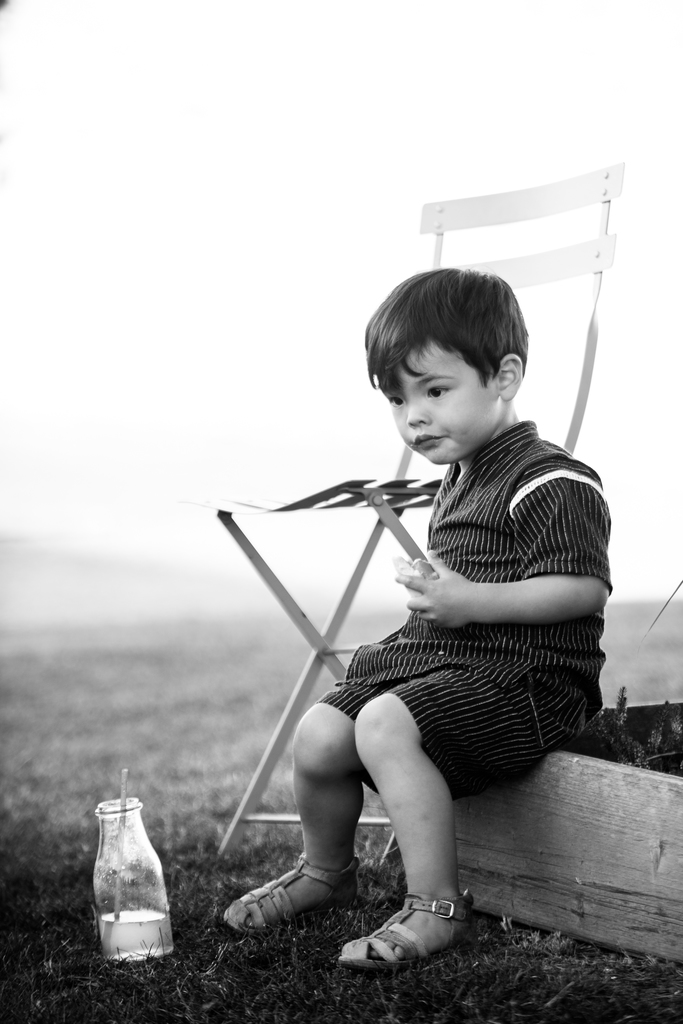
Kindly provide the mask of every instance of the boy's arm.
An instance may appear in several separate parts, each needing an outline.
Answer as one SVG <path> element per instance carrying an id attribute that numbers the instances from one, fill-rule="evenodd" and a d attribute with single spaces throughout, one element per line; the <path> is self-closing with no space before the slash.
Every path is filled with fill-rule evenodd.
<path id="1" fill-rule="evenodd" d="M 502 583 L 475 583 L 452 571 L 433 551 L 427 556 L 439 575 L 438 580 L 399 574 L 396 579 L 412 592 L 406 607 L 419 613 L 421 617 L 441 627 L 456 628 L 474 622 L 486 623 L 547 624 L 584 617 L 602 609 L 606 603 L 609 592 L 607 584 L 599 577 L 565 573 L 539 575 L 518 582 Z"/>

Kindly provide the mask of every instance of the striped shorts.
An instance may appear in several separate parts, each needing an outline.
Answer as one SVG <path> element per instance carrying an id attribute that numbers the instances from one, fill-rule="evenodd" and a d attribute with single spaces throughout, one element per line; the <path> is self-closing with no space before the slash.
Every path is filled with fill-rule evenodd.
<path id="1" fill-rule="evenodd" d="M 495 781 L 527 770 L 550 751 L 559 747 L 581 731 L 585 724 L 586 697 L 578 687 L 558 677 L 532 670 L 509 684 L 492 683 L 481 670 L 463 665 L 437 670 L 421 678 L 378 684 L 355 681 L 323 694 L 319 701 L 337 708 L 354 720 L 363 706 L 374 698 L 386 693 L 396 694 L 407 707 L 420 730 L 423 748 L 445 779 L 454 799 L 479 793 Z M 363 781 L 375 790 L 372 779 L 366 774 Z"/>

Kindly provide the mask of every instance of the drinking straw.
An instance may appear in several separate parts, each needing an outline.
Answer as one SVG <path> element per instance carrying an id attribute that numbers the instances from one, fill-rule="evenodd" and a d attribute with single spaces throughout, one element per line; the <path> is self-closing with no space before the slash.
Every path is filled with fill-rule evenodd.
<path id="1" fill-rule="evenodd" d="M 115 892 L 114 917 L 115 921 L 119 921 L 121 909 L 121 877 L 123 862 L 125 823 L 125 819 L 127 804 L 127 783 L 128 769 L 124 768 L 121 772 L 120 813 L 118 833 L 117 856 L 117 868 L 115 884 Z"/>

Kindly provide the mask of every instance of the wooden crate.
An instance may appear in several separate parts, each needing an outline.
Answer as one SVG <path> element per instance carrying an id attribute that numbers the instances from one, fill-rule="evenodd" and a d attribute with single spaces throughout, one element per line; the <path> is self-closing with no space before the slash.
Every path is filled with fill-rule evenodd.
<path id="1" fill-rule="evenodd" d="M 477 910 L 508 917 L 517 922 L 565 934 L 608 947 L 683 961 L 683 778 L 613 763 L 563 750 L 550 754 L 527 774 L 492 786 L 479 796 L 455 801 L 461 884 L 472 890 Z"/>

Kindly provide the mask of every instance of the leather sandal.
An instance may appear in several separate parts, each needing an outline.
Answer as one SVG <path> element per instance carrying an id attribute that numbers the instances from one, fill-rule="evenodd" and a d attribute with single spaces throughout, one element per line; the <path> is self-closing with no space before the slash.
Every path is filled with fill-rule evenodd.
<path id="1" fill-rule="evenodd" d="M 330 871 L 311 866 L 302 854 L 295 869 L 257 889 L 251 891 L 232 903 L 224 913 L 224 922 L 231 928 L 243 934 L 270 929 L 285 921 L 293 919 L 297 914 L 286 890 L 291 883 L 305 876 L 327 884 L 331 890 L 315 907 L 299 913 L 321 913 L 333 908 L 347 907 L 355 900 L 357 892 L 357 872 L 359 864 L 358 858 L 354 857 L 348 867 L 340 871 Z"/>
<path id="2" fill-rule="evenodd" d="M 407 894 L 402 910 L 389 919 L 383 926 L 370 935 L 345 944 L 338 960 L 339 966 L 349 969 L 375 971 L 393 971 L 406 969 L 419 960 L 440 955 L 457 946 L 474 944 L 476 940 L 476 927 L 472 911 L 473 898 L 467 889 L 464 894 L 454 900 L 432 899 L 421 894 Z M 450 934 L 446 947 L 433 953 L 429 952 L 420 936 L 401 922 L 415 911 L 431 913 L 450 922 Z M 400 960 L 394 950 L 394 945 L 404 950 L 405 958 Z M 369 954 L 373 950 L 383 959 L 372 959 Z"/>

